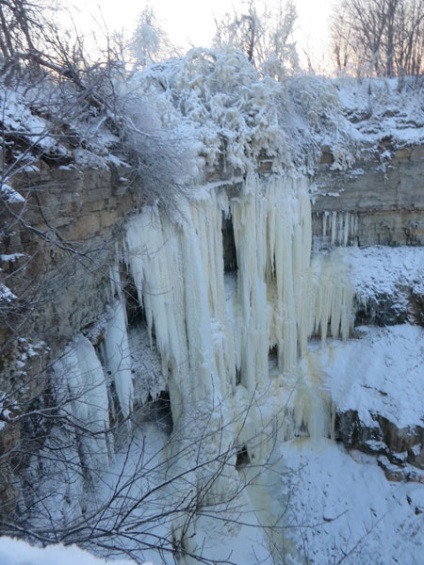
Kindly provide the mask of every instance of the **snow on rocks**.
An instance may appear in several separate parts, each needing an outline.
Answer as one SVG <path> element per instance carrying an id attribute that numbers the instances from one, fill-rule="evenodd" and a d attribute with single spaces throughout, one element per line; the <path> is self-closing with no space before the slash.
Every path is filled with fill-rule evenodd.
<path id="1" fill-rule="evenodd" d="M 25 198 L 23 197 L 15 190 L 9 185 L 5 183 L 2 183 L 0 187 L 0 191 L 1 195 L 8 204 L 22 203 L 25 202 Z"/>
<path id="2" fill-rule="evenodd" d="M 0 283 L 0 302 L 9 303 L 9 305 L 12 301 L 17 299 L 16 295 L 5 285 L 2 283 Z"/>
<path id="3" fill-rule="evenodd" d="M 357 323 L 369 323 L 381 326 L 409 322 L 424 325 L 424 247 L 399 247 L 373 246 L 364 248 L 356 247 L 337 248 L 330 254 L 346 266 L 349 278 L 354 288 L 357 305 L 356 310 Z"/>
<path id="4" fill-rule="evenodd" d="M 325 374 L 325 384 L 336 411 L 335 437 L 343 442 L 346 447 L 360 449 L 366 453 L 379 455 L 379 462 L 389 480 L 406 480 L 422 482 L 424 475 L 419 470 L 424 468 L 423 440 L 424 436 L 424 412 L 421 392 L 424 386 L 424 331 L 421 327 L 405 324 L 386 328 L 364 327 L 358 328 L 359 336 L 344 343 L 336 340 L 328 341 L 326 347 L 321 349 L 315 344 L 310 345 L 310 349 L 302 363 L 303 370 L 308 371 L 308 365 Z"/>

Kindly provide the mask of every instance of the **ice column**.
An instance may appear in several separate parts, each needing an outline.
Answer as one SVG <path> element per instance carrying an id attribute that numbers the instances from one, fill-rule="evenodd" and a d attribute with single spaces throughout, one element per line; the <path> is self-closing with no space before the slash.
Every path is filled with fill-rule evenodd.
<path id="1" fill-rule="evenodd" d="M 223 270 L 223 255 L 221 230 L 222 212 L 225 202 L 214 193 L 205 192 L 197 195 L 197 200 L 190 205 L 182 200 L 178 215 L 172 219 L 166 215 L 161 215 L 156 207 L 146 208 L 141 214 L 132 218 L 127 227 L 126 242 L 126 259 L 136 286 L 140 303 L 144 308 L 149 329 L 162 358 L 165 372 L 170 371 L 170 386 L 179 397 L 179 403 L 205 402 L 210 406 L 219 406 L 225 395 L 225 391 L 235 372 L 234 365 L 233 341 L 226 315 Z M 174 403 L 173 415 L 178 417 L 183 412 Z"/>
<path id="2" fill-rule="evenodd" d="M 133 401 L 133 389 L 130 350 L 128 340 L 126 313 L 122 299 L 117 299 L 114 303 L 110 311 L 103 344 L 103 349 L 106 366 L 114 382 L 116 393 L 123 416 L 126 418 L 131 414 Z"/>
<path id="3" fill-rule="evenodd" d="M 81 335 L 73 340 L 65 349 L 63 356 L 55 362 L 54 369 L 58 399 L 63 413 L 69 420 L 71 429 L 77 430 L 85 465 L 90 470 L 98 470 L 108 465 L 110 448 L 108 434 L 109 424 L 108 395 L 105 377 L 102 366 L 90 341 Z"/>

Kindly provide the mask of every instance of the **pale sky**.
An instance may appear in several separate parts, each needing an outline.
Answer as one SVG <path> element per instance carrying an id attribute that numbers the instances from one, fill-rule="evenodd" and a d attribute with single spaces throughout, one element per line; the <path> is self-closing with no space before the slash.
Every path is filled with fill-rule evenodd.
<path id="1" fill-rule="evenodd" d="M 218 17 L 227 12 L 232 12 L 232 6 L 240 7 L 244 0 L 150 0 L 149 4 L 153 8 L 163 27 L 174 44 L 186 47 L 193 45 L 201 47 L 209 47 L 214 31 L 214 16 Z M 327 22 L 331 4 L 334 0 L 295 0 L 298 12 L 297 31 L 296 37 L 300 53 L 303 48 L 308 50 L 315 63 L 319 63 L 325 48 L 325 43 L 327 36 Z M 138 0 L 71 0 L 70 4 L 76 5 L 80 11 L 84 13 L 81 26 L 90 27 L 90 12 L 94 19 L 98 19 L 99 9 L 103 15 L 108 27 L 109 31 L 125 29 L 129 33 L 134 29 L 139 15 L 148 1 Z M 273 0 L 268 0 L 271 5 Z"/>

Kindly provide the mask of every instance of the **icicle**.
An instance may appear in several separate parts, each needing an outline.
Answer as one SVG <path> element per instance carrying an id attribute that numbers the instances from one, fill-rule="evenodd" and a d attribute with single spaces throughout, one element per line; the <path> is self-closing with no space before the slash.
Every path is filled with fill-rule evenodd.
<path id="1" fill-rule="evenodd" d="M 105 467 L 109 462 L 109 440 L 108 435 L 109 423 L 108 396 L 105 376 L 101 364 L 91 343 L 86 337 L 79 336 L 66 348 L 63 356 L 54 363 L 54 370 L 56 377 L 56 386 L 60 403 L 65 414 L 70 414 L 70 421 L 75 420 L 75 424 L 80 431 L 78 435 L 82 444 L 82 451 L 86 460 L 84 464 L 91 470 L 97 470 Z"/>
<path id="2" fill-rule="evenodd" d="M 132 411 L 133 395 L 133 389 L 130 352 L 128 340 L 126 315 L 123 300 L 119 299 L 113 304 L 108 321 L 104 341 L 104 355 L 107 368 L 113 380 L 120 407 L 124 418 L 128 418 Z"/>
<path id="3" fill-rule="evenodd" d="M 339 212 L 335 211 L 331 212 L 325 211 L 322 217 L 322 237 L 324 242 L 328 241 L 328 237 L 332 246 L 340 246 L 345 247 L 352 243 L 357 238 L 358 232 L 358 215 L 350 212 Z"/>

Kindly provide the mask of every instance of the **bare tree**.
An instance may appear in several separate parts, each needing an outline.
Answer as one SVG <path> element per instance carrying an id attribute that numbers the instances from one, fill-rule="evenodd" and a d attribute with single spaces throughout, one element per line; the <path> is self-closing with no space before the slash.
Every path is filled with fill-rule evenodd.
<path id="1" fill-rule="evenodd" d="M 332 20 L 332 50 L 339 73 L 348 69 L 348 61 L 361 73 L 367 64 L 372 74 L 388 77 L 411 75 L 418 75 L 422 70 L 421 65 L 424 42 L 424 0 L 346 0 L 335 7 Z"/>
<path id="2" fill-rule="evenodd" d="M 132 431 L 129 436 L 126 419 L 112 422 L 108 429 L 101 429 L 96 420 L 86 420 L 83 412 L 92 410 L 93 395 L 101 394 L 102 383 L 94 384 L 89 390 L 86 384 L 79 390 L 66 384 L 67 376 L 57 374 L 28 406 L 0 397 L 1 413 L 7 415 L 7 425 L 19 427 L 24 431 L 19 442 L 8 447 L 1 445 L 0 474 L 6 469 L 5 462 L 20 476 L 20 496 L 17 517 L 11 506 L 0 506 L 0 533 L 24 539 L 43 545 L 60 542 L 65 545 L 76 544 L 110 556 L 128 555 L 137 562 L 143 562 L 143 551 L 152 550 L 158 555 L 196 563 L 234 563 L 231 553 L 218 560 L 210 557 L 195 536 L 196 523 L 204 517 L 215 522 L 217 527 L 234 524 L 257 530 L 257 524 L 249 518 L 250 509 L 242 506 L 246 488 L 256 484 L 269 463 L 269 458 L 257 465 L 249 462 L 249 451 L 244 444 L 222 442 L 234 422 L 216 425 L 216 412 L 222 408 L 215 405 L 212 412 L 180 429 L 173 430 L 169 402 L 165 399 L 152 400 L 131 414 Z M 274 522 L 264 526 L 265 538 L 269 534 L 277 540 L 283 530 L 284 507 Z M 273 438 L 265 438 L 261 432 L 257 437 L 249 437 L 248 442 L 255 446 L 267 439 L 271 453 L 277 437 L 279 423 L 275 418 Z M 155 444 L 147 444 L 145 434 L 155 428 Z M 95 461 L 109 458 L 110 466 L 99 466 Z M 250 415 L 246 413 L 234 414 L 245 422 Z M 105 451 L 113 449 L 114 442 L 116 447 L 113 457 Z M 124 446 L 119 440 L 125 436 Z"/>
<path id="3" fill-rule="evenodd" d="M 333 17 L 332 19 L 330 31 L 331 41 L 331 50 L 336 66 L 338 74 L 345 74 L 348 70 L 353 56 L 351 46 L 351 31 L 345 10 L 340 9 Z"/>

